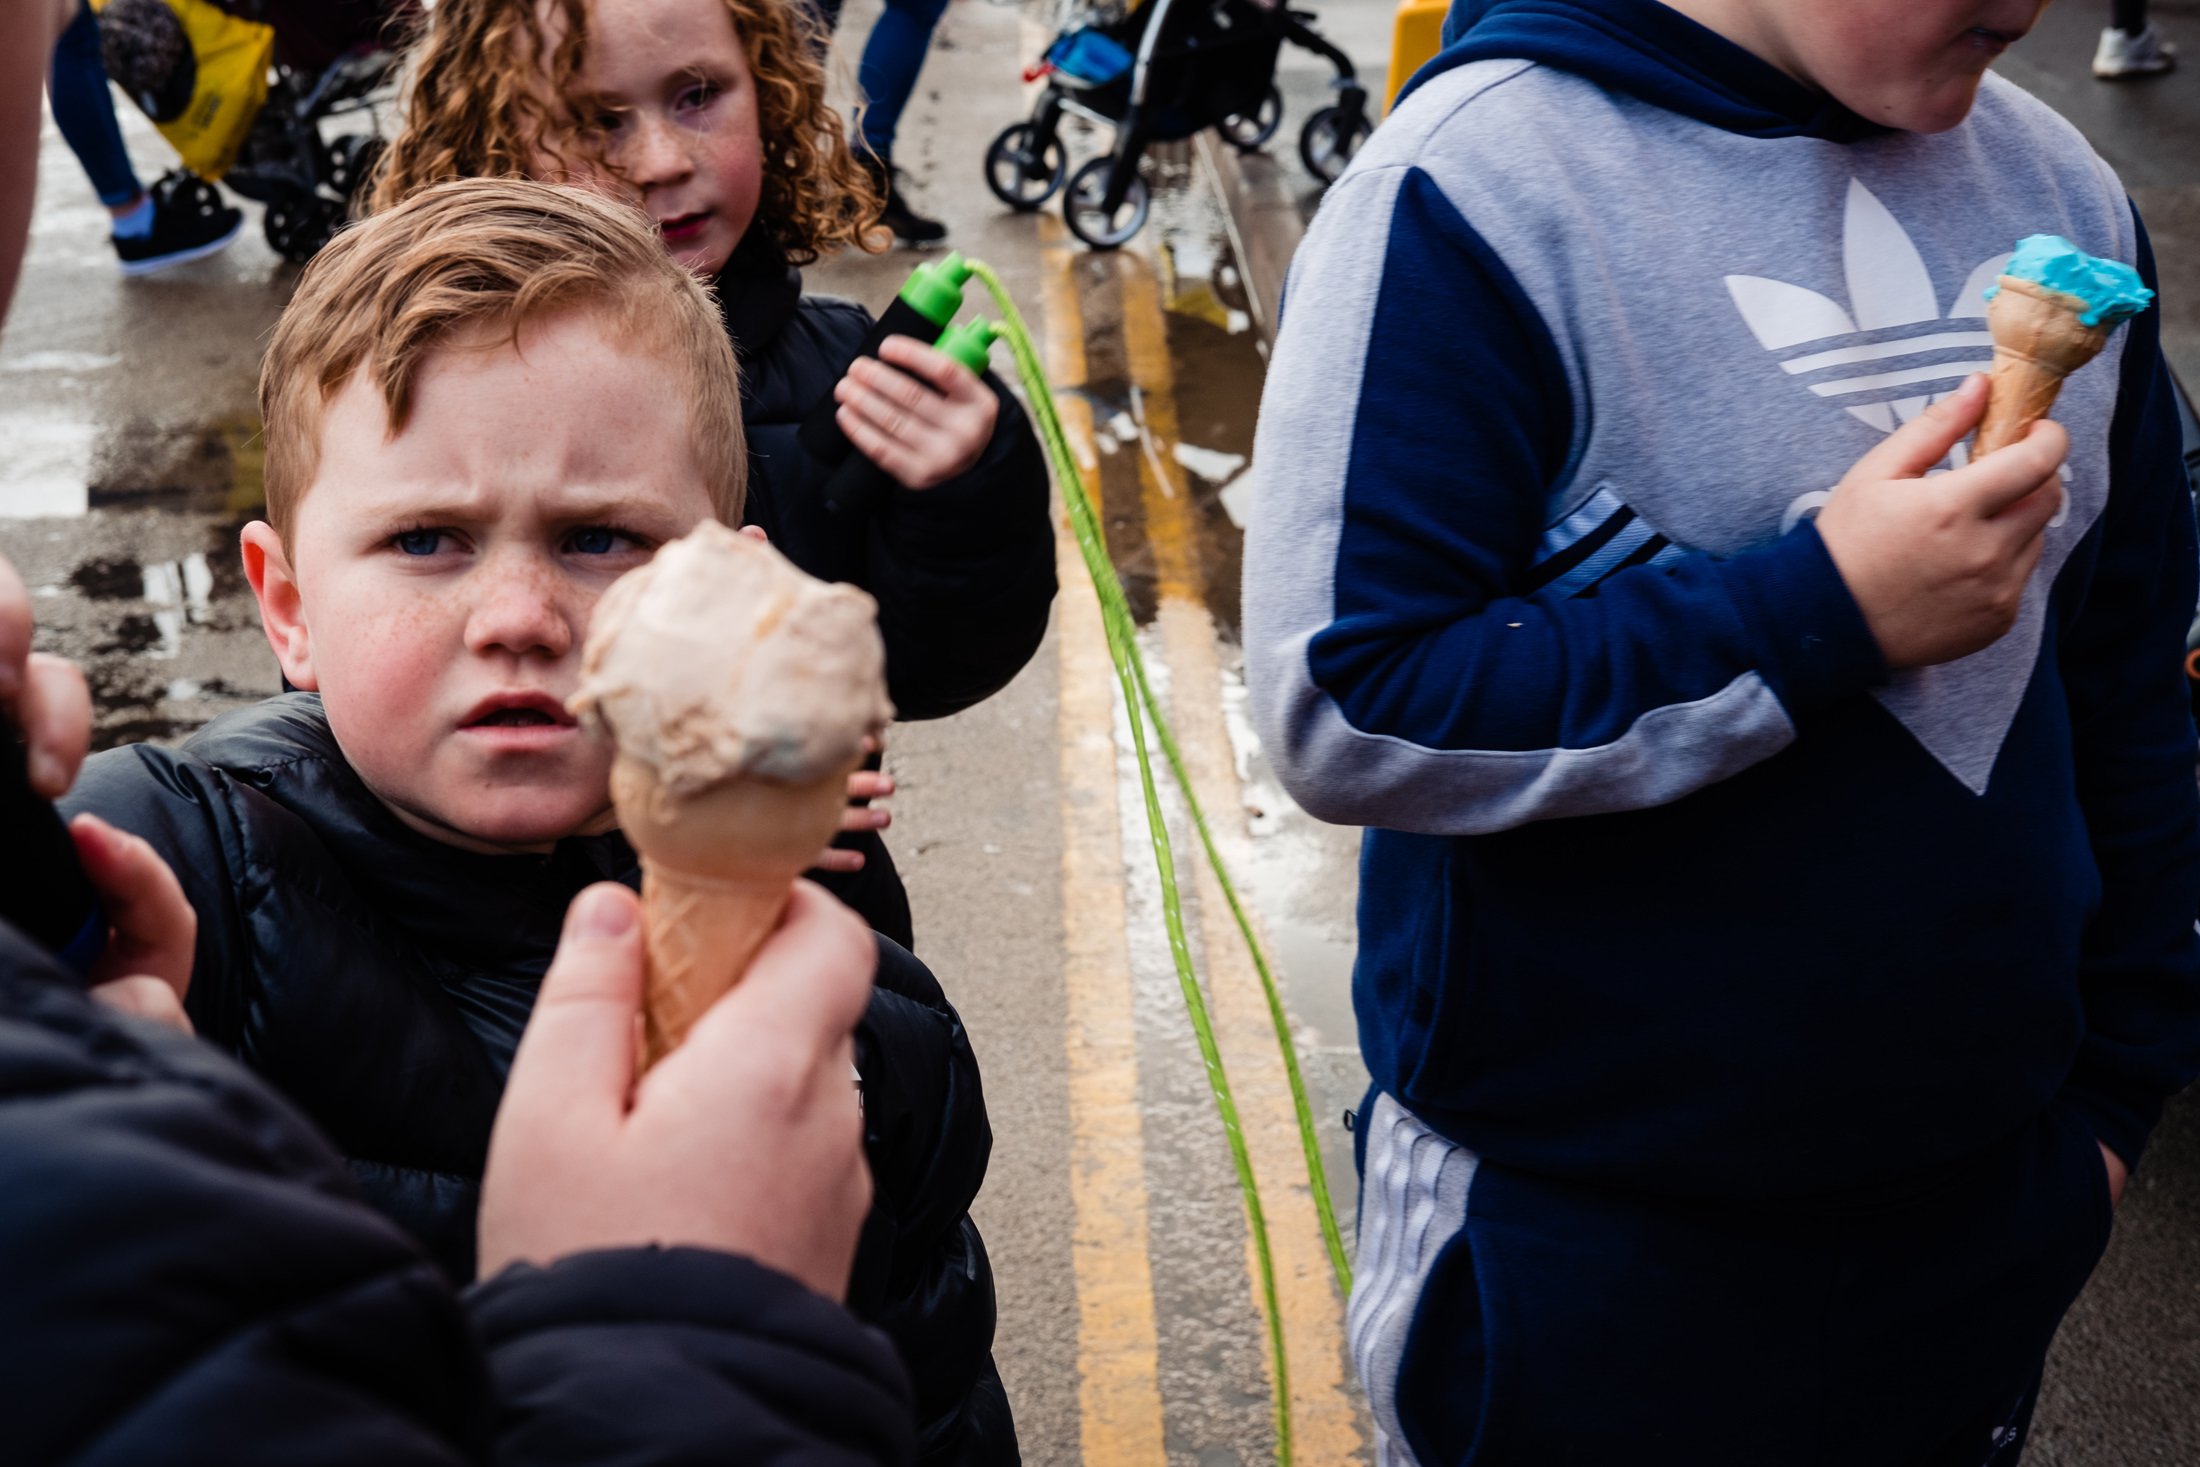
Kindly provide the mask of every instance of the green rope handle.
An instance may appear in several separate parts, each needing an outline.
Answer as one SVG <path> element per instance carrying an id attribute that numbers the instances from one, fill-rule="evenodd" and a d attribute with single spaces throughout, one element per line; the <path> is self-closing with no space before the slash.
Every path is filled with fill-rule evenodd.
<path id="1" fill-rule="evenodd" d="M 972 261 L 973 272 L 992 295 L 1100 604 L 1111 659 L 1121 686 L 1140 771 L 1143 798 L 1161 886 L 1172 960 L 1223 1124 L 1255 1244 L 1273 1358 L 1278 1462 L 1291 1462 L 1288 1366 L 1269 1233 L 1234 1099 L 1186 943 L 1172 845 L 1161 810 L 1144 730 L 1148 715 L 1217 879 L 1251 954 L 1284 1061 L 1312 1191 L 1339 1290 L 1349 1296 L 1350 1278 L 1295 1050 L 1273 974 L 1223 862 L 1172 733 L 1154 695 L 1135 638 L 1135 622 L 1105 547 L 1088 489 L 1055 410 L 1052 393 L 1026 324 L 1002 282 L 989 265 Z"/>
<path id="2" fill-rule="evenodd" d="M 1217 848 L 1209 825 L 1195 794 L 1174 736 L 1158 709 L 1142 659 L 1133 662 L 1133 670 L 1167 760 L 1182 791 L 1212 869 L 1248 949 L 1263 991 L 1286 1071 L 1313 1199 L 1340 1295 L 1349 1299 L 1351 1288 L 1351 1269 L 1342 1243 L 1296 1050 L 1278 988 L 1261 946 Z"/>
<path id="3" fill-rule="evenodd" d="M 1274 1405 L 1278 1463 L 1292 1462 L 1288 1367 L 1271 1246 L 1265 1216 L 1234 1099 L 1207 1009 L 1192 967 L 1184 928 L 1173 854 L 1147 749 L 1137 681 L 1132 670 L 1139 658 L 1131 615 L 1101 540 L 1085 485 L 1061 428 L 1027 330 L 992 270 L 977 264 L 972 271 L 995 295 L 1027 394 L 1033 398 L 1043 438 L 1070 511 L 1078 542 L 1099 594 L 1108 645 L 1125 703 L 1140 773 L 1144 805 L 1159 876 L 1171 958 L 1223 1124 L 1255 1245 L 1274 1367 Z"/>
<path id="4" fill-rule="evenodd" d="M 1131 644 L 1130 664 L 1139 692 L 1223 894 L 1246 945 L 1259 979 L 1285 1067 L 1313 1199 L 1340 1295 L 1350 1297 L 1351 1269 L 1344 1249 L 1296 1049 L 1273 972 L 1215 842 L 1214 835 L 1195 792 L 1180 749 L 1152 691 L 1142 657 Z M 980 263 L 973 271 L 986 285 L 1000 310 L 1026 393 L 1031 399 L 1066 499 L 1074 500 L 1069 513 L 1093 534 L 1089 541 L 1081 532 L 1080 543 L 1107 616 L 1112 612 L 1131 625 L 1131 614 L 1111 562 L 1099 544 L 1094 512 L 1055 409 L 1052 394 L 1020 313 L 990 266 Z M 1073 484 L 1080 492 L 1072 496 L 1065 491 Z"/>

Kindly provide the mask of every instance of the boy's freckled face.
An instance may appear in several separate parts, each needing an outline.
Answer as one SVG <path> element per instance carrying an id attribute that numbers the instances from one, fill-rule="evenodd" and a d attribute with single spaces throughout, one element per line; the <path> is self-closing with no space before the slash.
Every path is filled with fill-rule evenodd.
<path id="1" fill-rule="evenodd" d="M 593 179 L 611 192 L 638 199 L 676 259 L 701 276 L 714 276 L 729 258 L 754 219 L 763 186 L 762 144 L 755 84 L 740 36 L 722 0 L 591 0 L 589 13 L 585 80 L 597 108 L 605 156 L 626 182 Z"/>
<path id="2" fill-rule="evenodd" d="M 284 658 L 293 682 L 321 691 L 333 731 L 358 774 L 409 824 L 443 840 L 481 850 L 539 849 L 569 835 L 610 830 L 609 748 L 580 730 L 562 708 L 577 683 L 581 649 L 595 601 L 613 580 L 713 513 L 709 492 L 691 457 L 687 390 L 670 360 L 621 348 L 587 315 L 562 315 L 526 328 L 520 347 L 460 345 L 436 351 L 416 380 L 409 423 L 393 440 L 379 393 L 357 376 L 329 402 L 322 428 L 319 468 L 297 511 L 292 555 L 306 655 Z"/>
<path id="3" fill-rule="evenodd" d="M 1667 0 L 1808 84 L 1825 92 L 1862 117 L 1882 125 L 1920 133 L 1936 133 L 1956 126 L 1968 115 L 1985 71 L 2008 47 L 2033 27 L 2049 0 Z"/>

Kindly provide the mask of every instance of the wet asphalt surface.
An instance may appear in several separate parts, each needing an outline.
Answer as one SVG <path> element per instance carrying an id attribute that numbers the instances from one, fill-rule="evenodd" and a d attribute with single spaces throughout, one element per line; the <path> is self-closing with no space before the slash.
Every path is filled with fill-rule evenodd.
<path id="1" fill-rule="evenodd" d="M 79 660 L 96 690 L 98 745 L 181 738 L 208 718 L 274 691 L 276 676 L 236 561 L 235 533 L 260 502 L 256 353 L 296 275 L 249 229 L 222 257 L 127 284 L 113 271 L 102 214 L 49 125 L 31 257 L 0 350 L 0 542 L 33 588 L 43 647 Z M 1090 407 L 1109 549 L 1150 637 L 1166 577 L 1136 462 L 1156 448 L 1146 396 L 1125 348 L 1125 313 L 1143 280 L 1161 303 L 1177 423 L 1161 452 L 1182 470 L 1196 604 L 1211 623 L 1220 685 L 1200 689 L 1230 723 L 1238 762 L 1233 857 L 1283 974 L 1333 1181 L 1350 1224 L 1350 1139 L 1336 1119 L 1363 1087 L 1348 1010 L 1354 841 L 1291 808 L 1243 728 L 1235 646 L 1239 518 L 1263 357 L 1258 255 L 1282 261 L 1319 196 L 1291 152 L 1298 120 L 1327 97 L 1327 64 L 1288 52 L 1280 76 L 1287 123 L 1265 154 L 1217 172 L 1238 206 L 1233 239 L 1192 148 L 1158 150 L 1155 220 L 1121 256 L 1049 255 L 1040 225 L 1003 209 L 978 182 L 984 141 L 1026 107 L 1015 78 L 1037 34 L 982 0 L 957 0 L 905 121 L 902 157 L 920 201 L 953 225 L 953 243 L 997 264 L 1042 334 L 1045 272 L 1070 272 L 1088 359 L 1079 395 Z M 1063 766 L 1057 754 L 1061 675 L 1054 638 L 1006 692 L 952 721 L 897 729 L 888 756 L 902 787 L 892 839 L 917 910 L 921 948 L 964 1010 L 983 1061 L 997 1144 L 979 1211 L 1001 1287 L 999 1355 L 1030 1462 L 1084 1461 L 1074 1217 L 1063 1170 L 1078 1119 L 1063 1073 Z M 1272 1440 L 1241 1214 L 1164 950 L 1120 733 L 1124 872 L 1166 1450 L 1172 1464 L 1266 1461 Z M 2059 1336 L 2028 1461 L 2067 1467 L 2200 1462 L 2200 1102 L 2175 1103 L 2126 1199 L 2108 1255 Z M 2122 171 L 2149 222 L 2164 275 L 2167 343 L 2182 377 L 2200 383 L 2200 76 L 2101 88 L 2083 71 L 2106 4 L 2063 0 L 2003 68 L 2073 118 Z M 1376 0 L 1340 0 L 1323 23 L 1381 88 L 1391 7 Z M 883 305 L 915 258 L 900 252 L 834 261 L 813 272 L 813 286 Z M 2164 29 L 2200 49 L 2200 0 L 2156 6 Z M 166 165 L 151 130 L 125 106 L 124 125 L 147 177 Z M 874 6 L 854 4 L 842 35 L 860 41 Z M 1078 159 L 1106 144 L 1089 129 L 1071 138 Z"/>

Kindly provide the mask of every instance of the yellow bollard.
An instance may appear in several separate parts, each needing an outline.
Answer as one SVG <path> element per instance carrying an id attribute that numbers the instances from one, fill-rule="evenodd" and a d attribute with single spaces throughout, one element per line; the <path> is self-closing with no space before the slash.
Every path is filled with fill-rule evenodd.
<path id="1" fill-rule="evenodd" d="M 1440 50 L 1441 28 L 1450 7 L 1450 0 L 1400 0 L 1395 16 L 1392 51 L 1386 87 L 1385 114 L 1408 79 Z"/>

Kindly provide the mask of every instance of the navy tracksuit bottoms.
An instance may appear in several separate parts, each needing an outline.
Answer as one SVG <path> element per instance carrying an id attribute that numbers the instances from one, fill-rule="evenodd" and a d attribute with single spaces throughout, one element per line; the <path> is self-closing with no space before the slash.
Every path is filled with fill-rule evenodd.
<path id="1" fill-rule="evenodd" d="M 2074 1111 L 2059 1104 L 1981 1156 L 1896 1199 L 1781 1207 L 1667 1199 L 1542 1177 L 1492 1164 L 1435 1134 L 1389 1096 L 1373 1093 L 1361 1112 L 1361 1230 L 1347 1332 L 1378 1431 L 1377 1467 L 2012 1467 L 2020 1456 L 2049 1340 L 2104 1249 L 2112 1222 L 2105 1168 L 2093 1138 Z"/>

